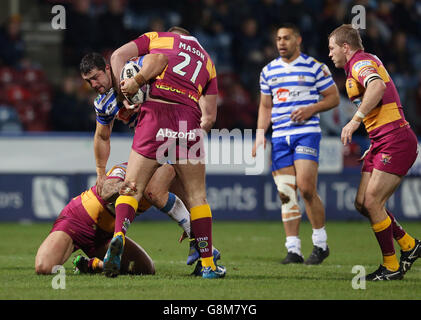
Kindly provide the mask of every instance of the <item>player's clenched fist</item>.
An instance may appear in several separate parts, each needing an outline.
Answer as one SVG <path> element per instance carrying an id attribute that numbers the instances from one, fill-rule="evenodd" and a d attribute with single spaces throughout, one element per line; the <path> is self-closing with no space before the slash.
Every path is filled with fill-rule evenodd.
<path id="1" fill-rule="evenodd" d="M 130 78 L 128 79 L 122 80 L 120 83 L 122 93 L 127 96 L 131 96 L 135 94 L 139 89 L 139 85 L 138 84 L 134 78 Z"/>

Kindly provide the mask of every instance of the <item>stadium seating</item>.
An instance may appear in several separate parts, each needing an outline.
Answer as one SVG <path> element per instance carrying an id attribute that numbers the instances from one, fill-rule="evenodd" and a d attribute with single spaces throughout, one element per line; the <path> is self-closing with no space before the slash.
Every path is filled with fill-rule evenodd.
<path id="1" fill-rule="evenodd" d="M 37 68 L 27 68 L 24 70 L 19 70 L 9 67 L 0 67 L 0 102 L 5 103 L 13 108 L 15 114 L 17 115 L 20 128 L 26 131 L 47 131 L 49 128 L 49 113 L 51 109 L 52 90 L 43 71 Z M 2 119 L 2 128 L 9 130 L 16 131 L 16 119 L 5 115 Z M 8 110 L 9 114 L 12 111 Z"/>
<path id="2" fill-rule="evenodd" d="M 9 106 L 4 105 L 0 105 L 0 132 L 8 132 L 6 133 L 15 132 L 22 132 L 23 128 L 21 123 L 19 119 L 19 116 L 15 109 Z"/>

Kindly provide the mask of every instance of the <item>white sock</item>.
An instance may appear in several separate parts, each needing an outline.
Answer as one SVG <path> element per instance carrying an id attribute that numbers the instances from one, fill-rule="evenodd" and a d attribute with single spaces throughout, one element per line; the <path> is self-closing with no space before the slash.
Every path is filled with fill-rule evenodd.
<path id="1" fill-rule="evenodd" d="M 161 211 L 166 213 L 172 219 L 177 222 L 180 227 L 185 231 L 189 238 L 191 237 L 191 233 L 190 214 L 182 201 L 174 193 L 169 193 L 169 197 L 167 203 L 164 208 L 161 209 Z"/>
<path id="2" fill-rule="evenodd" d="M 287 236 L 286 239 L 285 247 L 286 247 L 288 252 L 292 252 L 302 256 L 301 249 L 301 241 L 298 236 Z"/>
<path id="3" fill-rule="evenodd" d="M 312 238 L 312 240 L 314 245 L 321 248 L 325 251 L 327 248 L 327 234 L 325 228 L 326 227 L 323 227 L 319 229 L 313 229 Z"/>

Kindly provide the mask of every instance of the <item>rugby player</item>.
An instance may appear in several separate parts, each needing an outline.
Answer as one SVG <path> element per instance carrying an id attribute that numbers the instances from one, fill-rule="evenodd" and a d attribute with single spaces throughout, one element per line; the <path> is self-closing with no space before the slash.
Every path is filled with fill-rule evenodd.
<path id="1" fill-rule="evenodd" d="M 107 179 L 104 184 L 100 195 L 95 186 L 76 197 L 65 207 L 55 223 L 49 235 L 40 247 L 36 256 L 35 269 L 38 274 L 50 274 L 54 265 L 61 265 L 66 262 L 72 252 L 81 249 L 88 255 L 89 259 L 79 254 L 74 260 L 74 265 L 77 271 L 84 273 L 93 273 L 102 272 L 103 268 L 102 258 L 106 250 L 106 245 L 112 237 L 115 217 L 114 203 L 118 195 L 119 188 L 124 180 L 126 172 L 127 163 L 123 163 L 113 167 L 107 174 Z M 137 215 L 144 212 L 150 208 L 152 204 L 166 214 L 182 228 L 186 237 L 191 238 L 190 225 L 190 216 L 188 211 L 177 195 L 167 191 L 171 186 L 155 182 L 155 180 L 162 181 L 164 175 L 177 184 L 175 172 L 171 165 L 165 164 L 156 171 L 145 191 L 149 196 L 143 198 L 137 211 Z M 153 264 L 145 251 L 130 239 L 128 251 L 123 254 L 123 273 L 129 272 L 136 274 L 149 274 L 152 269 Z M 191 265 L 200 258 L 196 246 L 191 246 L 187 264 Z M 201 261 L 198 261 L 192 275 L 201 275 Z M 215 259 L 220 259 L 219 251 L 214 247 Z M 166 203 L 161 199 L 168 199 Z"/>
<path id="2" fill-rule="evenodd" d="M 120 190 L 120 195 L 116 202 L 116 219 L 115 232 L 104 261 L 105 276 L 115 276 L 119 274 L 121 257 L 125 243 L 125 231 L 122 227 L 122 221 L 132 221 L 147 184 L 165 154 L 175 152 L 174 156 L 177 160 L 173 165 L 184 190 L 186 205 L 190 210 L 191 226 L 199 248 L 203 269 L 202 278 L 223 278 L 226 272 L 224 267 L 215 264 L 212 247 L 212 216 L 210 207 L 206 200 L 205 173 L 205 166 L 203 162 L 203 138 L 201 129 L 204 125 L 203 119 L 209 119 L 214 122 L 216 117 L 217 84 L 215 67 L 208 54 L 194 37 L 190 36 L 189 31 L 176 27 L 166 32 L 148 32 L 117 49 L 111 56 L 111 67 L 117 76 L 125 63 L 130 57 L 154 53 L 164 53 L 168 59 L 167 68 L 155 79 L 148 69 L 142 67 L 135 77 L 121 82 L 121 90 L 127 97 L 135 94 L 140 87 L 149 81 L 150 87 L 149 95 L 141 108 L 130 154 L 125 182 Z M 176 133 L 178 139 L 157 139 L 161 128 Z M 199 145 L 199 154 L 193 151 Z"/>
<path id="3" fill-rule="evenodd" d="M 337 68 L 343 68 L 347 74 L 346 88 L 349 99 L 356 105 L 357 110 L 353 118 L 342 128 L 341 139 L 342 143 L 346 145 L 351 142 L 353 134 L 363 122 L 368 133 L 371 144 L 364 156 L 360 183 L 355 202 L 356 209 L 369 220 L 380 247 L 383 257 L 383 262 L 376 271 L 367 275 L 365 279 L 371 281 L 391 280 L 402 279 L 404 275 L 421 255 L 421 242 L 405 232 L 385 205 L 417 158 L 417 139 L 409 124 L 405 119 L 399 96 L 393 81 L 381 61 L 377 56 L 365 52 L 359 32 L 350 25 L 344 24 L 333 31 L 329 36 L 329 56 Z M 396 257 L 393 238 L 397 241 L 401 249 L 400 262 Z"/>
<path id="4" fill-rule="evenodd" d="M 102 195 L 98 194 L 96 185 L 70 201 L 62 211 L 56 220 L 49 234 L 39 248 L 35 260 L 35 270 L 37 274 L 51 274 L 54 266 L 63 265 L 74 251 L 81 249 L 90 259 L 77 258 L 77 267 L 83 272 L 102 272 L 102 259 L 106 252 L 108 243 L 112 237 L 115 219 L 114 210 L 112 203 L 118 193 L 118 189 L 124 179 L 126 164 L 120 164 L 112 168 L 107 175 L 108 179 L 103 182 Z M 123 273 L 144 274 L 155 274 L 154 263 L 145 250 L 131 239 L 127 239 L 127 245 L 122 260 Z M 137 215 L 145 211 L 151 206 L 145 199 L 139 207 Z"/>
<path id="5" fill-rule="evenodd" d="M 80 70 L 82 78 L 98 93 L 98 97 L 94 101 L 97 125 L 94 137 L 94 150 L 97 167 L 97 179 L 96 186 L 100 193 L 104 178 L 103 173 L 110 154 L 110 140 L 113 124 L 116 118 L 123 121 L 132 128 L 136 126 L 139 107 L 133 108 L 129 108 L 127 100 L 125 100 L 123 95 L 119 94 L 118 81 L 121 68 L 116 73 L 100 54 L 96 53 L 90 53 L 84 56 L 80 64 Z M 146 198 L 158 208 L 163 208 L 169 200 L 167 191 L 173 180 L 173 176 L 166 174 L 164 170 L 160 170 L 154 174 L 154 178 L 148 183 L 148 190 L 145 194 Z M 152 78 L 167 65 L 167 57 L 161 53 L 141 55 L 133 61 L 150 73 Z M 190 248 L 186 264 L 191 265 L 200 258 L 197 242 L 191 232 L 185 232 L 189 239 Z M 201 122 L 201 127 L 208 131 L 214 123 L 216 115 L 207 111 L 207 105 L 200 99 L 200 106 L 203 111 Z M 173 183 L 171 188 L 181 199 L 183 203 L 175 208 L 183 209 L 186 202 L 184 189 L 180 183 Z M 212 247 L 215 261 L 220 259 L 220 253 L 216 248 Z M 192 274 L 200 275 L 200 260 Z M 187 221 L 183 226 L 190 225 L 190 221 Z"/>
<path id="6" fill-rule="evenodd" d="M 107 64 L 103 56 L 95 52 L 85 55 L 82 59 L 80 65 L 80 70 L 82 78 L 99 94 L 94 103 L 96 114 L 96 128 L 94 136 L 94 151 L 96 163 L 97 181 L 96 185 L 100 192 L 102 182 L 106 177 L 106 167 L 110 152 L 110 140 L 113 124 L 116 117 L 126 123 L 131 127 L 135 126 L 138 108 L 129 108 L 129 104 L 119 91 L 119 75 L 112 71 L 110 64 Z M 167 64 L 167 59 L 165 55 L 161 54 L 151 54 L 138 58 L 137 62 L 140 66 L 144 66 L 151 72 L 151 76 L 154 77 L 161 73 Z"/>
<path id="7" fill-rule="evenodd" d="M 319 112 L 326 111 L 335 107 L 339 104 L 339 94 L 328 67 L 324 64 L 301 52 L 300 47 L 302 40 L 299 30 L 294 24 L 286 23 L 277 30 L 276 43 L 280 56 L 264 67 L 260 76 L 260 87 L 261 93 L 257 125 L 258 132 L 252 154 L 255 158 L 257 148 L 261 145 L 266 146 L 265 133 L 272 122 L 272 175 L 281 200 L 282 221 L 285 230 L 287 255 L 280 263 L 287 264 L 291 263 L 320 264 L 329 256 L 329 248 L 327 244 L 327 234 L 325 228 L 325 210 L 322 202 L 317 192 L 317 180 L 321 133 Z M 306 212 L 312 226 L 313 251 L 305 261 L 301 249 L 301 241 L 299 237 L 299 228 L 301 220 L 301 213 L 297 198 L 297 188 L 303 198 Z"/>

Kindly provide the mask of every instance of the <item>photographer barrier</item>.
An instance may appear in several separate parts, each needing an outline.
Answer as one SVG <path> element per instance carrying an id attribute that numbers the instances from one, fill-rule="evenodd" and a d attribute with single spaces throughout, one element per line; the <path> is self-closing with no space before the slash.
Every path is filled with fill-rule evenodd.
<path id="1" fill-rule="evenodd" d="M 69 200 L 95 184 L 96 176 L 92 171 L 95 166 L 93 151 L 93 136 L 86 134 L 49 134 L 36 134 L 0 135 L 0 221 L 50 221 L 55 219 Z M 270 142 L 257 159 L 251 158 L 251 150 L 253 139 L 251 130 L 245 131 L 213 131 L 207 141 L 207 195 L 215 220 L 281 220 L 280 201 L 270 173 Z M 344 148 L 337 137 L 322 137 L 320 150 L 318 190 L 326 209 L 326 218 L 332 220 L 347 220 L 364 219 L 354 209 L 354 201 L 360 178 L 360 162 L 356 161 L 368 147 L 368 139 L 355 137 L 351 146 Z M 421 220 L 421 155 L 388 203 L 388 207 L 399 220 Z M 111 166 L 127 160 L 132 140 L 130 135 L 113 134 L 111 141 L 111 153 L 108 163 Z M 152 208 L 151 211 L 140 216 L 138 220 L 169 219 Z M 302 211 L 304 207 L 300 199 Z"/>
<path id="2" fill-rule="evenodd" d="M 94 184 L 96 176 L 87 174 L 37 174 L 1 174 L 0 179 L 0 221 L 53 221 L 70 199 L 76 196 Z M 280 202 L 271 175 L 267 174 L 258 176 L 224 175 L 207 175 L 207 195 L 215 220 L 280 220 Z M 318 184 L 318 190 L 321 198 L 326 208 L 326 216 L 328 220 L 350 220 L 363 219 L 354 207 L 354 201 L 359 181 L 359 175 L 351 174 L 320 174 Z M 421 179 L 417 177 L 407 177 L 389 201 L 387 206 L 399 220 L 416 220 L 421 221 Z M 169 218 L 154 209 L 138 217 L 139 220 L 158 220 Z M 301 208 L 304 208 L 302 200 L 300 200 Z"/>

